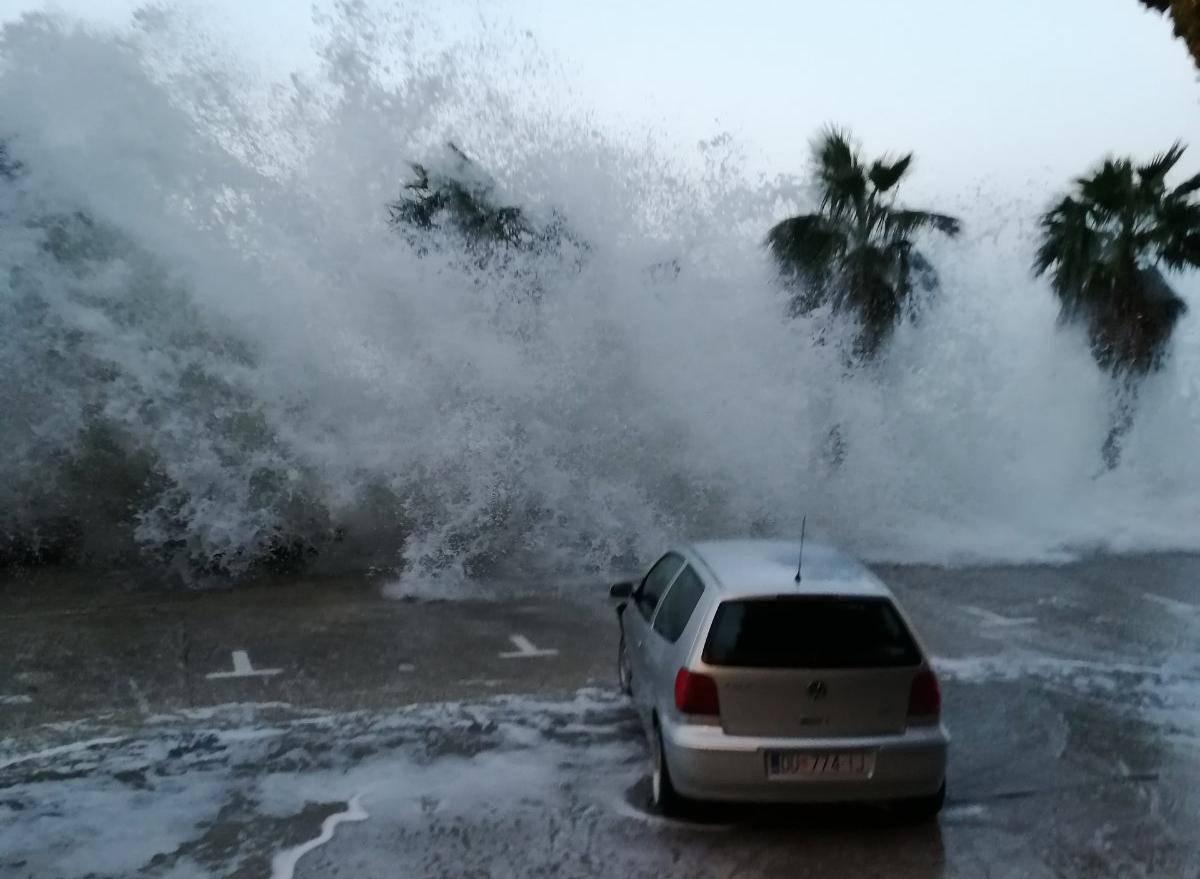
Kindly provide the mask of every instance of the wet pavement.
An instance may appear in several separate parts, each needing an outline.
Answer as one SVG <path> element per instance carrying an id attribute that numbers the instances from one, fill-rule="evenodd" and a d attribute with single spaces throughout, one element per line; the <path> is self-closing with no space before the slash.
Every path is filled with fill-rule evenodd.
<path id="1" fill-rule="evenodd" d="M 233 594 L 174 596 L 5 592 L 0 600 L 0 876 L 388 876 L 577 876 L 1200 877 L 1200 557 L 1154 555 L 1065 565 L 962 569 L 881 566 L 935 657 L 945 686 L 945 719 L 952 736 L 948 806 L 937 825 L 909 827 L 876 809 L 706 809 L 689 822 L 669 822 L 645 812 L 644 751 L 630 709 L 612 690 L 615 626 L 601 586 L 492 601 L 414 603 L 388 600 L 363 584 L 328 582 Z"/>

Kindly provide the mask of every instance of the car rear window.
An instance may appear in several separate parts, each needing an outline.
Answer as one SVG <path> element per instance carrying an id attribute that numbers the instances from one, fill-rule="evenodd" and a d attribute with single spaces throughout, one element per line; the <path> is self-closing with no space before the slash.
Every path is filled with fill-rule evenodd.
<path id="1" fill-rule="evenodd" d="M 917 665 L 921 660 L 918 648 L 894 605 L 887 598 L 822 596 L 783 596 L 729 601 L 720 603 L 704 649 L 703 660 L 711 665 L 768 668 L 794 668 L 817 669 L 898 667 Z"/>

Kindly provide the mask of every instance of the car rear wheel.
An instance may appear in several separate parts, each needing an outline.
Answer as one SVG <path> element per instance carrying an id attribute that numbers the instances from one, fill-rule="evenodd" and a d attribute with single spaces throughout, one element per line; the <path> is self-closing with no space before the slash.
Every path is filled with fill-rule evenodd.
<path id="1" fill-rule="evenodd" d="M 627 696 L 632 696 L 632 667 L 626 640 L 624 633 L 622 632 L 619 643 L 617 669 L 619 690 Z"/>
<path id="2" fill-rule="evenodd" d="M 651 807 L 658 813 L 667 817 L 681 816 L 685 811 L 688 802 L 675 790 L 668 767 L 660 730 L 656 724 L 654 730 L 654 740 L 652 744 Z"/>
<path id="3" fill-rule="evenodd" d="M 946 786 L 944 782 L 936 793 L 926 797 L 921 797 L 904 800 L 897 804 L 897 811 L 903 818 L 916 823 L 930 821 L 936 818 L 943 808 L 946 794 Z"/>

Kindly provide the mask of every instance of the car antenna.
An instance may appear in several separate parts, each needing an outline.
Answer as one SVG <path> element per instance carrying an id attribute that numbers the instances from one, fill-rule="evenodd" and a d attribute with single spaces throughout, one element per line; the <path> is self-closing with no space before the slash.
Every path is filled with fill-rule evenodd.
<path id="1" fill-rule="evenodd" d="M 802 517 L 802 524 L 800 540 L 800 545 L 798 567 L 795 579 L 795 583 L 801 583 L 802 579 L 803 550 L 806 526 L 806 515 Z"/>

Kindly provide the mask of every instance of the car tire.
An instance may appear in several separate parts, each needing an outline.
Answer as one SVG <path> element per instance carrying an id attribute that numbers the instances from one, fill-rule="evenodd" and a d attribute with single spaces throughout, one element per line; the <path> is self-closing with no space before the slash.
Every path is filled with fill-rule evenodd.
<path id="1" fill-rule="evenodd" d="M 632 696 L 632 668 L 625 636 L 623 631 L 620 638 L 618 651 L 617 666 L 618 685 L 620 692 L 627 696 Z"/>
<path id="2" fill-rule="evenodd" d="M 652 749 L 651 788 L 651 806 L 655 812 L 665 817 L 679 817 L 686 813 L 689 802 L 676 791 L 670 775 L 660 729 L 655 722 Z"/>
<path id="3" fill-rule="evenodd" d="M 909 799 L 899 802 L 897 810 L 901 817 L 913 823 L 922 823 L 934 820 L 941 811 L 945 803 L 946 791 L 946 785 L 944 781 L 937 793 L 929 796 Z"/>

